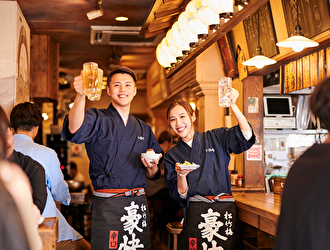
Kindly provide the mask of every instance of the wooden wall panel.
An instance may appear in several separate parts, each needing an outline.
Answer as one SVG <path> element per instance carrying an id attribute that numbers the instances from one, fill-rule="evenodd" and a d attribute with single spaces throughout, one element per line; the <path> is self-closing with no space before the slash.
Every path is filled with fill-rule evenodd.
<path id="1" fill-rule="evenodd" d="M 243 108 L 244 114 L 252 126 L 257 138 L 255 145 L 261 145 L 261 152 L 263 152 L 264 139 L 263 120 L 263 76 L 247 76 L 243 81 Z M 257 188 L 264 189 L 264 164 L 263 153 L 261 160 L 248 160 L 245 154 L 244 164 L 245 188 Z M 248 113 L 248 98 L 252 97 L 258 98 L 258 102 L 259 110 L 254 113 Z"/>
<path id="2" fill-rule="evenodd" d="M 57 43 L 47 35 L 32 35 L 31 38 L 31 98 L 40 100 L 49 101 L 58 101 L 59 87 L 58 79 L 59 71 L 59 44 Z"/>

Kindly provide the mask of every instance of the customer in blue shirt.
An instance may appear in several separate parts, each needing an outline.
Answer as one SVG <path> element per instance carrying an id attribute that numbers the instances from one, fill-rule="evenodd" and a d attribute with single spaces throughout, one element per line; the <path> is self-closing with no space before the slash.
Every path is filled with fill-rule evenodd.
<path id="1" fill-rule="evenodd" d="M 55 200 L 65 205 L 69 205 L 71 198 L 69 193 L 68 186 L 64 179 L 60 166 L 59 160 L 55 151 L 45 146 L 38 144 L 33 141 L 38 133 L 39 126 L 42 121 L 42 115 L 37 105 L 29 102 L 25 102 L 16 105 L 11 112 L 10 117 L 10 123 L 15 132 L 14 137 L 15 150 L 29 156 L 36 161 L 38 161 L 45 169 L 47 189 L 47 201 L 42 215 L 46 217 L 58 217 L 59 225 L 59 236 L 56 249 L 90 249 L 90 244 L 77 232 L 71 227 L 56 206 L 54 199 Z"/>

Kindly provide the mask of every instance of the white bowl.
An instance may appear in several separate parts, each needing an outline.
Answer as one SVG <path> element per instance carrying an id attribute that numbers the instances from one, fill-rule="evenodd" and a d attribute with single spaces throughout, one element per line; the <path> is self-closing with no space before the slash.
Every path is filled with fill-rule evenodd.
<path id="1" fill-rule="evenodd" d="M 141 156 L 145 159 L 150 160 L 148 161 L 153 162 L 153 159 L 158 159 L 160 155 L 161 154 L 151 153 L 141 153 Z"/>

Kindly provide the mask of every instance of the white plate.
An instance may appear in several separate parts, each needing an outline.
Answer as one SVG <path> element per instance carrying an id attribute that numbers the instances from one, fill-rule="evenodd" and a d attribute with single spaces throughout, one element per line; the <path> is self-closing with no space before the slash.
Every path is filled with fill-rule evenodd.
<path id="1" fill-rule="evenodd" d="M 146 159 L 150 161 L 148 162 L 153 162 L 153 159 L 158 159 L 160 155 L 161 154 L 149 153 L 141 153 L 141 156 Z"/>
<path id="2" fill-rule="evenodd" d="M 200 165 L 194 164 L 190 165 L 178 165 L 183 169 L 190 169 L 194 170 L 200 167 Z"/>

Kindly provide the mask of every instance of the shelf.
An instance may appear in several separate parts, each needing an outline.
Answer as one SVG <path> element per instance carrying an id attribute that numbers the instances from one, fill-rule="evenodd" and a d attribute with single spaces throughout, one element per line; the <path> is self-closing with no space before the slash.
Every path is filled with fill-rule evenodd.
<path id="1" fill-rule="evenodd" d="M 328 130 L 324 129 L 317 130 L 313 129 L 303 130 L 296 130 L 284 129 L 280 130 L 272 129 L 265 129 L 264 132 L 265 135 L 274 134 L 327 134 L 328 132 Z"/>
<path id="2" fill-rule="evenodd" d="M 186 57 L 174 67 L 166 74 L 166 78 L 170 78 L 176 74 L 180 70 L 183 68 L 193 60 L 200 54 L 216 42 L 223 36 L 241 22 L 256 11 L 262 6 L 268 2 L 268 0 L 250 0 L 249 4 L 240 11 L 234 14 L 233 18 L 224 24 L 216 31 L 212 34 L 203 42 Z"/>

